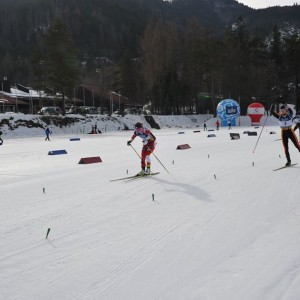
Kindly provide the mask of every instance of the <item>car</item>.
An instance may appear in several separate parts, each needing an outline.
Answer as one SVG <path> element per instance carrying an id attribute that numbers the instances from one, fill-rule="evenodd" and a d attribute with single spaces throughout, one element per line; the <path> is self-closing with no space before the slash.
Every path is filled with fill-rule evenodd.
<path id="1" fill-rule="evenodd" d="M 76 106 L 72 106 L 71 109 L 70 107 L 68 111 L 67 109 L 67 114 L 82 114 L 83 112 L 83 111 L 80 107 Z"/>
<path id="2" fill-rule="evenodd" d="M 43 107 L 38 113 L 38 114 L 45 115 L 58 115 L 62 113 L 61 109 L 59 107 L 55 106 L 50 106 L 52 107 Z"/>
<path id="3" fill-rule="evenodd" d="M 22 114 L 18 112 L 8 111 L 4 113 L 7 115 L 9 115 Z"/>
<path id="4" fill-rule="evenodd" d="M 124 112 L 124 114 L 133 114 L 133 112 L 134 114 L 133 109 L 125 109 Z"/>
<path id="5" fill-rule="evenodd" d="M 125 115 L 124 111 L 120 110 L 115 110 L 117 111 L 114 111 L 113 115 L 122 116 L 120 115 Z"/>
<path id="6" fill-rule="evenodd" d="M 112 113 L 106 108 L 104 108 L 98 107 L 98 114 L 103 115 L 109 115 Z"/>
<path id="7" fill-rule="evenodd" d="M 96 107 L 88 106 L 84 106 L 82 107 L 81 107 L 86 114 L 98 114 L 98 108 Z"/>

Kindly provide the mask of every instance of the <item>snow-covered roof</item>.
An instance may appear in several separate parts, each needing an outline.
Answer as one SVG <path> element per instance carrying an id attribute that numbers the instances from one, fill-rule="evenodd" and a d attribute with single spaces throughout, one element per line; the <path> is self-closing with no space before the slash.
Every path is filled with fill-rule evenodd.
<path id="1" fill-rule="evenodd" d="M 11 97 L 25 97 L 25 98 L 29 97 L 33 98 L 48 97 L 48 96 L 45 92 L 41 91 L 33 90 L 35 89 L 27 88 L 29 89 L 29 93 L 25 92 L 14 87 L 11 87 L 11 93 L 3 92 L 3 94 L 4 94 Z"/>

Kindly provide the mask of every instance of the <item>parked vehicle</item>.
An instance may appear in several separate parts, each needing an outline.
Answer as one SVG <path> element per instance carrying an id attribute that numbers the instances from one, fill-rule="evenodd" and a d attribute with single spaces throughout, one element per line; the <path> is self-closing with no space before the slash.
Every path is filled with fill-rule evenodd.
<path id="1" fill-rule="evenodd" d="M 69 114 L 81 114 L 85 115 L 86 114 L 98 114 L 98 109 L 97 107 L 87 106 L 73 106 L 66 112 Z"/>
<path id="2" fill-rule="evenodd" d="M 53 106 L 49 107 L 43 107 L 38 113 L 38 114 L 45 115 L 57 115 L 62 114 L 62 112 L 60 108 L 56 106 Z"/>
<path id="3" fill-rule="evenodd" d="M 98 114 L 103 115 L 109 115 L 112 113 L 106 108 L 104 108 L 98 107 Z"/>
<path id="4" fill-rule="evenodd" d="M 72 106 L 72 107 L 68 109 L 66 113 L 69 114 L 82 114 L 83 112 L 79 106 Z"/>
<path id="5" fill-rule="evenodd" d="M 84 111 L 86 114 L 98 114 L 98 108 L 96 107 L 88 106 L 85 106 L 81 107 Z"/>

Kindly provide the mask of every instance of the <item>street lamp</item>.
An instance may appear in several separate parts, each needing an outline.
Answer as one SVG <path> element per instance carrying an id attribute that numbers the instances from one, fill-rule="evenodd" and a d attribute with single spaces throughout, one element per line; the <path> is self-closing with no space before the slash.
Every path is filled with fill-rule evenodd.
<path id="1" fill-rule="evenodd" d="M 16 97 L 15 102 L 15 104 L 16 108 L 15 106 L 15 112 L 18 113 L 18 99 L 17 90 L 17 86 L 15 83 L 15 99 Z"/>
<path id="2" fill-rule="evenodd" d="M 100 74 L 99 75 L 99 87 L 100 103 L 101 113 L 103 113 L 102 106 L 102 73 L 101 69 L 96 69 L 96 73 Z"/>
<path id="3" fill-rule="evenodd" d="M 1 99 L 3 104 L 3 114 L 4 112 L 4 102 L 6 102 L 8 101 L 4 99 L 3 93 L 3 82 L 6 81 L 7 81 L 7 77 L 3 77 L 2 82 L 2 97 L 3 99 Z"/>
<path id="4" fill-rule="evenodd" d="M 114 98 L 113 95 L 118 95 L 119 99 L 118 97 L 119 103 L 119 112 L 120 110 L 120 94 L 118 94 L 115 92 L 111 91 L 109 94 L 110 96 L 110 100 L 111 114 L 113 114 L 113 105 L 114 107 L 113 102 Z"/>
<path id="5" fill-rule="evenodd" d="M 111 112 L 111 116 L 113 113 L 113 96 L 114 92 L 110 92 L 110 102 Z"/>
<path id="6" fill-rule="evenodd" d="M 111 112 L 111 116 L 113 113 L 113 96 L 111 92 L 110 96 L 110 100 Z"/>
<path id="7" fill-rule="evenodd" d="M 7 77 L 3 77 L 2 82 L 2 97 L 3 95 L 3 85 L 4 81 L 7 81 Z"/>

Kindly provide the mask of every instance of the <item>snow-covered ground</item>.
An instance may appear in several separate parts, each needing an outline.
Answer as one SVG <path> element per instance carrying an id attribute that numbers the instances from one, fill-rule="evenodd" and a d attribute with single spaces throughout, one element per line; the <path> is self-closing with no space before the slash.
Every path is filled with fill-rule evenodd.
<path id="1" fill-rule="evenodd" d="M 156 157 L 152 156 L 152 169 L 161 173 L 155 176 L 129 181 L 109 181 L 116 178 L 132 175 L 139 171 L 139 156 L 125 143 L 131 137 L 132 131 L 109 131 L 96 135 L 83 134 L 77 131 L 66 133 L 54 132 L 49 143 L 44 140 L 43 133 L 23 138 L 18 133 L 18 139 L 5 130 L 4 143 L 0 148 L 0 244 L 0 299 L 63 300 L 85 299 L 126 300 L 174 299 L 217 300 L 300 300 L 300 224 L 299 177 L 300 153 L 290 144 L 292 162 L 299 162 L 296 166 L 278 171 L 272 170 L 285 164 L 279 128 L 271 117 L 263 129 L 246 126 L 207 132 L 195 120 L 187 125 L 181 120 L 165 122 L 162 130 L 152 130 L 157 137 Z M 101 156 L 102 162 L 93 164 L 78 164 L 81 157 Z M 67 150 L 65 155 L 48 155 L 49 150 Z M 139 153 L 142 143 L 137 138 L 132 145 Z M 241 134 L 239 140 L 230 140 L 229 132 Z M 184 150 L 177 150 L 177 145 L 187 144 L 192 148 Z M 248 136 L 245 131 L 256 131 L 258 136 Z M 215 118 L 207 122 L 209 129 L 213 128 Z M 79 137 L 81 141 L 70 141 L 70 137 Z M 254 147 L 260 135 L 260 140 L 253 154 Z"/>
<path id="2" fill-rule="evenodd" d="M 126 128 L 133 129 L 136 122 L 141 122 L 149 128 L 151 127 L 143 115 L 125 115 L 124 117 L 115 115 L 111 117 L 102 115 L 89 115 L 85 116 L 77 115 L 66 115 L 66 117 L 58 116 L 50 119 L 50 124 L 45 123 L 45 120 L 43 116 L 36 115 L 14 114 L 0 114 L 0 130 L 2 131 L 5 138 L 28 137 L 44 135 L 44 129 L 47 125 L 54 134 L 83 134 L 92 132 L 92 127 L 96 125 L 98 130 L 104 133 L 114 131 L 120 131 Z M 208 115 L 197 115 L 153 116 L 154 120 L 159 124 L 160 128 L 164 128 L 179 127 L 183 128 L 202 127 L 204 121 L 210 120 L 212 126 L 215 126 L 215 120 L 213 123 L 212 115 L 206 114 Z M 67 126 L 60 126 L 63 119 L 69 119 Z M 244 117 L 245 121 L 250 124 L 250 117 Z M 31 130 L 27 130 L 29 126 Z"/>

